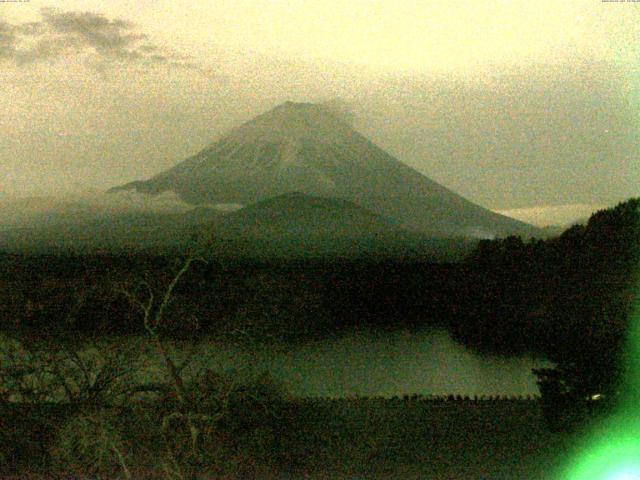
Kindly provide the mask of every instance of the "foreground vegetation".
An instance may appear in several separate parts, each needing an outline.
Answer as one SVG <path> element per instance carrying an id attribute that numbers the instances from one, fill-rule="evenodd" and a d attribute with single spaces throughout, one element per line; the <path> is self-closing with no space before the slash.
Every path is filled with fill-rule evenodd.
<path id="1" fill-rule="evenodd" d="M 2 419 L 15 418 L 13 429 L 3 430 L 4 475 L 29 472 L 62 478 L 66 475 L 75 478 L 125 478 L 123 464 L 127 467 L 130 478 L 163 478 L 170 472 L 165 462 L 167 443 L 175 445 L 175 461 L 193 466 L 191 478 L 396 478 L 428 478 L 482 478 L 543 479 L 564 460 L 558 454 L 568 448 L 572 437 L 549 433 L 544 426 L 537 402 L 530 400 L 504 400 L 494 401 L 362 398 L 333 400 L 329 399 L 285 400 L 278 397 L 262 398 L 258 403 L 246 390 L 229 401 L 227 413 L 203 431 L 198 456 L 191 457 L 188 436 L 174 425 L 165 433 L 159 420 L 163 410 L 171 408 L 159 402 L 132 402 L 128 407 L 90 416 L 52 405 L 24 406 L 4 406 Z M 213 404 L 201 406 L 202 411 L 217 411 Z M 261 390 L 254 384 L 254 393 Z"/>
<path id="2" fill-rule="evenodd" d="M 523 478 L 539 478 L 541 454 L 547 467 L 550 460 L 543 455 L 547 447 L 562 444 L 563 437 L 548 433 L 536 398 L 479 398 L 406 396 L 402 398 L 293 399 L 269 375 L 239 371 L 217 372 L 205 367 L 190 370 L 188 356 L 175 356 L 170 343 L 161 339 L 176 368 L 181 384 L 179 392 L 169 369 L 161 368 L 153 375 L 138 375 L 148 364 L 138 354 L 142 349 L 153 350 L 153 343 L 141 338 L 139 342 L 100 344 L 55 344 L 3 342 L 0 413 L 0 451 L 3 455 L 0 475 L 39 478 L 316 478 L 392 478 L 396 476 L 422 478 Z"/>

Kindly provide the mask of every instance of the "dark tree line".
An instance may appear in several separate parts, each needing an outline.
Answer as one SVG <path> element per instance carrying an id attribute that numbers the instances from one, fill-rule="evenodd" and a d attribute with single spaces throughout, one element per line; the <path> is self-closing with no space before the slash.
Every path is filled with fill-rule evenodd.
<path id="1" fill-rule="evenodd" d="M 589 399 L 615 399 L 620 390 L 625 366 L 625 346 L 630 328 L 633 304 L 636 297 L 640 255 L 640 200 L 632 199 L 613 208 L 594 213 L 586 225 L 575 225 L 555 239 L 523 241 L 514 237 L 493 241 L 483 241 L 467 260 L 470 277 L 479 283 L 468 290 L 472 307 L 456 319 L 453 329 L 460 339 L 481 348 L 502 348 L 540 352 L 557 364 L 557 368 L 536 371 L 549 415 L 558 417 L 571 408 L 589 409 Z"/>

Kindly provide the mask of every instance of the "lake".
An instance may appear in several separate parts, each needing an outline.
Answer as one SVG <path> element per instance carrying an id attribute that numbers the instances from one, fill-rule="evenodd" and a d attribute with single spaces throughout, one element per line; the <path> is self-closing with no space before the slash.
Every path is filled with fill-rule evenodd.
<path id="1" fill-rule="evenodd" d="M 198 345 L 194 361 L 196 366 L 206 364 L 214 368 L 262 371 L 268 371 L 277 379 L 284 383 L 290 393 L 296 396 L 330 397 L 363 396 L 391 396 L 417 393 L 427 395 L 453 394 L 470 395 L 538 395 L 536 380 L 530 369 L 552 365 L 543 359 L 530 357 L 514 357 L 482 356 L 463 347 L 443 331 L 377 333 L 368 332 L 352 333 L 335 338 L 311 342 L 295 347 L 283 345 L 251 348 L 234 346 L 217 342 L 206 342 Z"/>

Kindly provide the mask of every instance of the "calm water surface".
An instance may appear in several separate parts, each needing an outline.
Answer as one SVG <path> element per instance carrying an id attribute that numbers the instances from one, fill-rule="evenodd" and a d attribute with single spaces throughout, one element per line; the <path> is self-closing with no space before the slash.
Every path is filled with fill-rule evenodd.
<path id="1" fill-rule="evenodd" d="M 390 396 L 417 393 L 421 394 L 506 395 L 536 395 L 538 391 L 531 369 L 549 366 L 548 362 L 530 357 L 511 358 L 479 355 L 454 342 L 446 332 L 423 332 L 419 333 L 395 333 L 382 335 L 369 333 L 350 334 L 339 338 L 314 342 L 299 346 L 260 347 L 252 349 L 210 342 L 198 346 L 198 353 L 194 356 L 196 367 L 205 364 L 214 368 L 262 371 L 267 371 L 285 384 L 291 394 L 303 396 L 326 396 L 339 397 L 360 395 L 375 396 Z"/>

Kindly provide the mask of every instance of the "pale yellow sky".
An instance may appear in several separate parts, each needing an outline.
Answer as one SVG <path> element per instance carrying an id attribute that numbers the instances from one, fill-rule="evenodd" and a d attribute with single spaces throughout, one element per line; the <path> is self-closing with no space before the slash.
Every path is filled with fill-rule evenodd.
<path id="1" fill-rule="evenodd" d="M 435 72 L 470 71 L 479 66 L 559 62 L 578 55 L 628 61 L 637 60 L 640 34 L 640 5 L 603 2 L 599 0 L 440 0 L 422 1 L 376 0 L 114 0 L 107 1 L 67 0 L 62 1 L 32 0 L 27 3 L 2 4 L 0 15 L 11 21 L 35 20 L 43 6 L 66 10 L 91 11 L 136 22 L 142 30 L 169 45 L 196 55 L 206 62 L 206 55 L 221 49 L 232 49 L 313 61 L 322 60 L 359 64 L 387 70 L 429 73 Z"/>
<path id="2" fill-rule="evenodd" d="M 611 3 L 598 0 L 456 0 L 440 1 L 360 0 L 155 0 L 63 1 L 31 0 L 25 3 L 0 3 L 0 192 L 22 195 L 102 188 L 152 175 L 193 154 L 231 127 L 286 100 L 315 101 L 339 97 L 351 103 L 359 115 L 357 126 L 374 141 L 431 178 L 487 207 L 503 209 L 562 203 L 608 203 L 640 192 L 640 3 Z M 38 22 L 46 35 L 29 33 L 27 22 Z M 134 23 L 132 27 L 113 21 L 118 19 Z"/>

